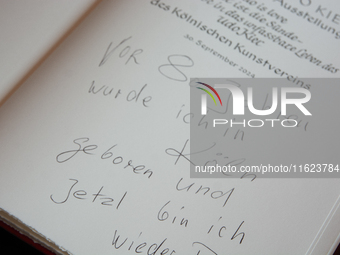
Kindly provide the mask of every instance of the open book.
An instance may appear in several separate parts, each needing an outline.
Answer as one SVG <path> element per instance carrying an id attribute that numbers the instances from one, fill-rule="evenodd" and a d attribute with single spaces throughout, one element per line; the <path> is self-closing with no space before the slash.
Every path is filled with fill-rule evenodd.
<path id="1" fill-rule="evenodd" d="M 238 0 L 116 0 L 83 2 L 81 11 L 70 12 L 69 26 L 63 25 L 65 33 L 49 43 L 51 47 L 60 42 L 54 50 L 42 52 L 40 56 L 49 56 L 35 63 L 35 72 L 20 73 L 17 78 L 7 82 L 0 111 L 0 218 L 58 254 L 262 254 L 332 254 L 340 241 L 340 185 L 338 159 L 339 129 L 337 96 L 340 91 L 335 79 L 340 77 L 340 62 L 338 56 L 340 33 L 340 4 L 335 1 L 307 0 L 284 0 L 262 1 Z M 239 78 L 279 78 L 287 83 L 287 87 L 301 88 L 322 101 L 307 108 L 323 120 L 291 117 L 289 122 L 297 121 L 298 125 L 279 136 L 268 133 L 265 139 L 253 129 L 226 128 L 222 140 L 226 142 L 228 155 L 224 157 L 224 166 L 249 166 L 266 162 L 250 161 L 256 155 L 269 159 L 279 155 L 282 159 L 291 153 L 304 160 L 303 165 L 295 165 L 295 170 L 305 172 L 303 178 L 261 178 L 261 173 L 249 175 L 225 175 L 221 178 L 195 178 L 190 174 L 191 156 L 198 152 L 190 148 L 190 125 L 194 123 L 200 126 L 204 121 L 190 110 L 190 89 L 198 84 L 197 79 L 214 77 L 232 80 Z M 310 82 L 307 78 L 332 78 L 333 86 L 323 86 L 318 80 Z M 312 178 L 312 174 L 318 170 L 332 173 L 331 177 Z"/>

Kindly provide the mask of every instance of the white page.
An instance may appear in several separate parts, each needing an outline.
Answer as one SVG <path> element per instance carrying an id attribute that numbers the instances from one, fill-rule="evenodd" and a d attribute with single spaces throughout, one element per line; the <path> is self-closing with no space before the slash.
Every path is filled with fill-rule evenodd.
<path id="1" fill-rule="evenodd" d="M 189 126 L 183 122 L 183 115 L 189 112 L 189 77 L 246 77 L 241 67 L 257 77 L 276 77 L 274 71 L 269 69 L 269 63 L 296 77 L 339 77 L 339 72 L 333 73 L 302 59 L 270 42 L 257 46 L 223 28 L 217 21 L 220 14 L 213 1 L 140 1 L 104 1 L 97 8 L 27 81 L 0 110 L 1 173 L 0 180 L 0 204 L 2 208 L 73 254 L 133 254 L 139 251 L 143 254 L 151 253 L 162 243 L 156 254 L 214 254 L 211 250 L 218 254 L 307 254 L 323 226 L 339 197 L 340 187 L 338 179 L 258 179 L 189 179 L 189 164 L 183 157 L 178 160 L 165 152 L 172 148 L 180 151 L 189 136 Z M 334 36 L 324 32 L 282 9 L 278 1 L 265 4 L 290 20 L 284 27 L 300 35 L 299 48 L 304 49 L 335 67 L 340 66 L 336 57 L 337 41 Z M 177 16 L 188 18 L 190 15 L 210 27 L 217 30 L 233 43 L 229 46 Z M 326 241 L 317 245 L 326 254 L 339 233 L 339 225 L 328 224 Z M 248 50 L 268 61 L 265 67 L 238 53 L 237 42 Z M 226 192 L 234 188 L 233 196 L 212 199 L 211 192 Z M 314 2 L 309 6 L 294 4 L 299 9 L 313 13 L 319 4 Z M 213 51 L 207 51 L 207 46 L 238 65 L 223 63 Z M 207 195 L 196 192 L 201 185 L 211 189 Z M 323 7 L 335 11 L 336 4 L 322 2 Z M 315 39 L 316 35 L 326 39 L 327 47 L 320 47 L 320 40 Z M 234 2 L 225 1 L 220 4 L 232 10 Z M 175 188 L 185 187 L 195 182 L 189 192 Z M 316 85 L 311 89 L 320 94 L 321 89 Z M 96 90 L 104 86 L 97 94 L 92 93 L 93 84 Z M 206 47 L 194 44 L 202 40 Z M 253 152 L 244 148 L 246 155 Z M 75 152 L 80 146 L 83 151 Z M 111 243 L 119 236 L 116 244 Z"/>
<path id="2" fill-rule="evenodd" d="M 1 74 L 0 91 L 0 103 L 25 77 L 45 56 L 56 44 L 96 2 L 95 0 L 54 1 L 34 0 L 25 1 L 19 0 L 2 0 L 0 3 L 0 29 L 1 39 L 0 52 L 1 56 L 0 61 Z"/>

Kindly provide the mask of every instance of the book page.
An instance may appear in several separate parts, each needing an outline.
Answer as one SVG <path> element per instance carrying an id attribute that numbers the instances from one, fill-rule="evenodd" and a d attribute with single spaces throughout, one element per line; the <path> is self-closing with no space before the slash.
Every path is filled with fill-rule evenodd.
<path id="1" fill-rule="evenodd" d="M 0 1 L 1 6 L 0 13 L 0 30 L 2 41 L 0 49 L 1 56 L 0 63 L 1 72 L 0 93 L 0 103 L 2 104 L 5 99 L 19 83 L 22 83 L 30 72 L 34 71 L 41 60 L 56 46 L 60 39 L 67 34 L 81 17 L 98 1 L 92 0 L 60 1 L 47 1 L 35 0 L 23 1 L 19 0 L 5 1 Z"/>
<path id="2" fill-rule="evenodd" d="M 324 254 L 331 253 L 339 233 L 339 203 L 340 187 L 338 178 L 262 178 L 255 176 L 228 178 L 190 178 L 190 122 L 197 123 L 202 118 L 190 114 L 190 78 L 282 78 L 291 86 L 302 87 L 315 95 L 327 96 L 324 106 L 333 105 L 340 90 L 336 86 L 324 88 L 317 83 L 298 83 L 302 78 L 339 78 L 340 61 L 337 57 L 340 11 L 336 2 L 311 0 L 291 1 L 201 1 L 135 0 L 131 1 L 103 1 L 16 92 L 0 109 L 0 160 L 2 164 L 0 175 L 0 207 L 71 254 Z M 336 103 L 322 121 L 328 121 L 321 133 L 318 121 L 308 123 L 303 117 L 297 128 L 291 129 L 292 137 L 276 136 L 277 148 L 289 152 L 295 149 L 304 157 L 305 152 L 318 153 L 326 161 L 305 163 L 330 163 L 330 159 L 337 161 L 338 128 Z M 248 158 L 261 152 L 275 154 L 276 147 L 264 147 L 270 143 L 253 133 L 231 128 L 222 139 L 227 140 L 229 165 L 243 158 Z M 300 140 L 312 141 L 295 147 Z M 241 153 L 233 153 L 233 148 L 242 148 Z M 321 23 L 335 29 L 321 29 Z"/>

